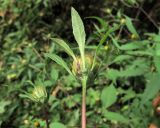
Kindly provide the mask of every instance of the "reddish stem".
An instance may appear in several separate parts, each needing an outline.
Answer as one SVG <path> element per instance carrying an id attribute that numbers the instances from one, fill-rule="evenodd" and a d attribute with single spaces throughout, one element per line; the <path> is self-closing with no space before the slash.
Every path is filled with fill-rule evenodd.
<path id="1" fill-rule="evenodd" d="M 82 127 L 80 128 L 86 128 L 86 94 L 83 93 L 82 96 L 82 110 L 81 123 Z"/>

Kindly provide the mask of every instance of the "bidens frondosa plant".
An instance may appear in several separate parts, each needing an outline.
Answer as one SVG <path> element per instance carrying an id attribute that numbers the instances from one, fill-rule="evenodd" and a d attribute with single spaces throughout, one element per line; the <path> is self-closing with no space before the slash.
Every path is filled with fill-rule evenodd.
<path id="1" fill-rule="evenodd" d="M 35 81 L 35 83 L 32 83 L 30 80 L 29 83 L 33 86 L 31 90 L 27 92 L 26 91 L 22 91 L 25 93 L 21 94 L 20 93 L 20 97 L 25 98 L 27 98 L 41 106 L 42 110 L 43 111 L 44 111 L 46 124 L 46 128 L 49 128 L 49 121 L 47 113 L 48 113 L 47 106 L 47 99 L 48 97 L 46 89 L 42 82 L 38 80 L 39 81 Z"/>
<path id="2" fill-rule="evenodd" d="M 28 98 L 34 102 L 43 104 L 47 98 L 47 94 L 46 89 L 43 85 L 33 85 L 32 91 L 28 92 L 24 92 L 24 94 L 21 94 L 21 98 L 22 97 Z"/>
<path id="3" fill-rule="evenodd" d="M 72 22 L 73 34 L 78 45 L 80 55 L 75 55 L 71 48 L 68 46 L 66 42 L 60 39 L 56 38 L 51 38 L 53 42 L 54 42 L 61 46 L 65 51 L 65 52 L 73 58 L 73 62 L 71 62 L 72 68 L 69 68 L 65 61 L 60 57 L 55 54 L 51 53 L 49 53 L 45 54 L 45 55 L 53 60 L 58 64 L 64 68 L 67 72 L 79 81 L 82 86 L 82 102 L 81 121 L 81 126 L 82 128 L 86 128 L 86 87 L 88 83 L 88 78 L 90 78 L 90 74 L 92 74 L 91 72 L 93 71 L 96 64 L 96 55 L 95 53 L 94 57 L 89 54 L 86 54 L 85 51 L 85 44 L 86 36 L 83 23 L 77 11 L 73 8 L 71 10 Z"/>

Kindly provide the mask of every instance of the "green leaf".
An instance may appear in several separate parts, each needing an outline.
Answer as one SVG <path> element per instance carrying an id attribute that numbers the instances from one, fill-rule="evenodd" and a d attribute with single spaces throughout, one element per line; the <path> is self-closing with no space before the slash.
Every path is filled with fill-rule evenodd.
<path id="1" fill-rule="evenodd" d="M 139 37 L 139 36 L 131 20 L 131 17 L 130 19 L 127 15 L 126 18 L 126 25 L 128 29 L 130 32 L 138 37 Z"/>
<path id="2" fill-rule="evenodd" d="M 130 55 L 120 55 L 116 57 L 111 63 L 124 62 L 122 61 L 128 60 L 134 57 Z"/>
<path id="3" fill-rule="evenodd" d="M 119 70 L 109 68 L 107 72 L 107 73 L 104 74 L 107 78 L 108 79 L 112 80 L 115 84 L 116 80 L 120 75 L 120 71 L 117 71 Z"/>
<path id="4" fill-rule="evenodd" d="M 95 16 L 89 16 L 91 17 L 86 17 L 88 18 L 95 19 L 100 23 L 101 27 L 102 28 L 107 29 L 108 27 L 108 23 L 103 19 L 99 17 Z"/>
<path id="5" fill-rule="evenodd" d="M 2 100 L 4 101 L 0 101 L 0 114 L 3 114 L 5 111 L 5 107 L 9 105 L 11 102 L 10 101 L 6 101 Z"/>
<path id="6" fill-rule="evenodd" d="M 145 79 L 148 79 L 148 82 L 145 89 L 143 94 L 142 95 L 142 104 L 143 104 L 149 100 L 155 97 L 155 96 L 160 90 L 160 84 L 159 86 L 160 82 L 160 74 L 158 73 L 153 73 L 155 74 L 151 74 Z"/>
<path id="7" fill-rule="evenodd" d="M 116 88 L 112 85 L 111 85 L 107 87 L 102 90 L 101 99 L 102 104 L 104 108 L 108 108 L 109 107 L 116 102 L 117 98 L 116 93 Z"/>
<path id="8" fill-rule="evenodd" d="M 143 46 L 149 43 L 145 41 L 136 42 L 135 40 L 135 42 L 131 42 L 124 45 L 122 45 L 120 46 L 120 50 L 132 50 L 139 49 L 143 47 L 145 47 Z"/>
<path id="9" fill-rule="evenodd" d="M 114 121 L 118 121 L 124 123 L 128 123 L 129 121 L 129 119 L 128 119 L 122 115 L 118 113 L 114 112 L 104 111 L 103 114 L 108 120 Z"/>
<path id="10" fill-rule="evenodd" d="M 46 53 L 45 56 L 46 56 L 53 60 L 58 64 L 64 68 L 65 70 L 66 68 L 66 70 L 69 74 L 73 75 L 71 71 L 64 60 L 58 56 L 54 54 Z"/>
<path id="11" fill-rule="evenodd" d="M 52 80 L 52 81 L 56 81 L 58 79 L 59 75 L 58 69 L 57 71 L 56 69 L 52 67 L 51 69 L 51 73 L 50 73 Z"/>
<path id="12" fill-rule="evenodd" d="M 50 127 L 53 128 L 65 128 L 67 127 L 63 124 L 58 122 L 54 122 L 50 124 Z"/>
<path id="13" fill-rule="evenodd" d="M 100 42 L 97 47 L 95 53 L 92 66 L 92 70 L 94 68 L 95 64 L 96 57 L 98 54 L 102 45 L 104 44 L 102 43 L 105 43 L 107 38 L 112 32 L 116 31 L 119 27 L 119 25 L 115 25 L 115 26 L 109 29 L 101 38 Z"/>
<path id="14" fill-rule="evenodd" d="M 160 34 L 157 34 L 153 36 L 153 40 L 156 42 L 160 42 Z"/>
<path id="15" fill-rule="evenodd" d="M 85 40 L 86 36 L 83 23 L 81 19 L 81 18 L 76 10 L 72 7 L 71 12 L 72 20 L 72 24 L 73 32 L 75 39 L 78 44 L 81 54 L 83 54 L 85 46 Z"/>
<path id="16" fill-rule="evenodd" d="M 76 60 L 76 58 L 73 52 L 69 46 L 68 46 L 66 42 L 60 39 L 56 38 L 51 38 L 51 39 L 63 48 L 68 55 L 72 56 L 73 59 Z"/>
<path id="17" fill-rule="evenodd" d="M 156 54 L 155 52 L 156 56 L 159 56 L 160 58 L 160 43 L 156 43 L 156 52 L 155 50 Z"/>
<path id="18" fill-rule="evenodd" d="M 160 56 L 154 56 L 154 64 L 158 73 L 160 73 Z"/>
<path id="19" fill-rule="evenodd" d="M 110 36 L 112 40 L 114 45 L 119 49 L 120 49 L 120 45 L 119 45 L 117 40 L 111 36 Z"/>

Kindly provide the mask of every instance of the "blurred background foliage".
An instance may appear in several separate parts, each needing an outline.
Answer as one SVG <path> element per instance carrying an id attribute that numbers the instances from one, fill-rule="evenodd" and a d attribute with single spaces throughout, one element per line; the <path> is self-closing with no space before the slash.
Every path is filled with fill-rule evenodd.
<path id="1" fill-rule="evenodd" d="M 159 0 L 96 0 L 7 0 L 0 0 L 0 89 L 0 126 L 3 128 L 18 128 L 45 127 L 44 114 L 40 106 L 25 99 L 20 98 L 19 95 L 24 90 L 32 89 L 27 81 L 41 81 L 38 83 L 45 86 L 49 95 L 49 99 L 48 110 L 51 127 L 53 122 L 60 122 L 66 125 L 67 128 L 75 127 L 79 128 L 80 126 L 81 87 L 74 79 L 55 64 L 44 57 L 44 53 L 49 52 L 54 52 L 70 62 L 70 58 L 65 54 L 63 50 L 58 47 L 51 41 L 50 37 L 60 37 L 68 41 L 76 52 L 76 49 L 72 34 L 70 10 L 72 5 L 79 13 L 84 21 L 87 36 L 88 52 L 93 53 L 93 50 L 103 37 L 106 31 L 118 26 L 116 30 L 112 32 L 103 47 L 99 55 L 98 59 L 102 66 L 97 73 L 97 78 L 92 85 L 88 85 L 87 94 L 87 113 L 88 127 L 105 128 L 109 127 L 118 128 L 124 127 L 129 128 L 147 128 L 151 123 L 157 124 L 159 117 L 155 114 L 151 100 L 158 94 L 160 89 L 159 85 L 160 81 L 160 34 L 158 28 L 160 21 L 160 5 Z M 102 94 L 105 93 L 106 87 L 112 83 L 116 89 L 117 99 L 108 109 L 114 112 L 108 117 L 109 113 L 102 112 L 102 103 L 105 98 Z M 119 114 L 120 113 L 131 122 L 126 123 Z M 117 119 L 112 118 L 116 115 Z"/>

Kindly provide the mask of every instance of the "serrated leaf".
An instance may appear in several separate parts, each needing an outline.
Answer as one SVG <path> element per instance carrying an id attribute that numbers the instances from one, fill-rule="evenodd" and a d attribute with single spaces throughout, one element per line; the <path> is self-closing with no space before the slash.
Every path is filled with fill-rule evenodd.
<path id="1" fill-rule="evenodd" d="M 63 124 L 58 122 L 54 122 L 50 124 L 50 127 L 53 128 L 65 128 L 67 127 Z"/>
<path id="2" fill-rule="evenodd" d="M 120 76 L 120 71 L 116 70 L 117 69 L 112 69 L 110 68 L 107 72 L 106 77 L 111 80 L 115 83 L 117 78 Z"/>
<path id="3" fill-rule="evenodd" d="M 124 123 L 128 123 L 129 121 L 129 119 L 128 119 L 122 115 L 118 113 L 114 112 L 104 111 L 103 114 L 108 120 L 114 121 L 118 121 Z"/>
<path id="4" fill-rule="evenodd" d="M 147 62 L 146 64 L 146 59 L 139 59 L 132 61 L 133 62 L 129 65 L 127 65 L 126 64 L 125 69 L 121 70 L 120 73 L 120 77 L 131 77 L 143 75 L 150 70 L 149 64 Z"/>
<path id="5" fill-rule="evenodd" d="M 130 32 L 138 37 L 139 37 L 139 36 L 132 22 L 131 17 L 130 19 L 127 15 L 126 18 L 126 25 L 128 29 Z"/>
<path id="6" fill-rule="evenodd" d="M 109 107 L 116 102 L 117 98 L 116 92 L 117 92 L 115 87 L 112 85 L 111 85 L 107 87 L 102 90 L 101 99 L 102 104 L 104 108 L 108 108 Z"/>
<path id="7" fill-rule="evenodd" d="M 78 44 L 81 54 L 83 54 L 85 46 L 85 40 L 86 36 L 83 23 L 81 18 L 76 10 L 72 7 L 71 12 L 72 20 L 72 24 L 73 32 L 75 39 Z"/>
<path id="8" fill-rule="evenodd" d="M 75 61 L 76 59 L 76 58 L 73 52 L 69 46 L 68 46 L 66 42 L 60 39 L 56 38 L 51 38 L 52 40 L 63 48 L 67 54 L 71 56 Z"/>
<path id="9" fill-rule="evenodd" d="M 58 64 L 64 68 L 69 74 L 73 75 L 71 71 L 64 60 L 60 57 L 54 54 L 46 53 L 45 56 L 46 56 L 53 60 Z"/>
<path id="10" fill-rule="evenodd" d="M 155 74 L 151 74 L 147 77 L 148 81 L 148 82 L 145 89 L 143 94 L 142 95 L 142 104 L 143 104 L 154 97 L 155 97 L 155 96 L 160 90 L 160 74 L 158 73 L 153 73 Z"/>
<path id="11" fill-rule="evenodd" d="M 133 42 L 131 42 L 120 46 L 120 50 L 130 50 L 141 49 L 143 47 L 145 47 L 143 46 L 149 43 L 146 41 L 135 42 L 137 41 Z"/>
<path id="12" fill-rule="evenodd" d="M 131 59 L 132 58 L 134 57 L 130 55 L 120 55 L 116 57 L 112 62 L 113 63 L 120 62 Z"/>

